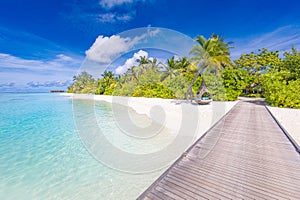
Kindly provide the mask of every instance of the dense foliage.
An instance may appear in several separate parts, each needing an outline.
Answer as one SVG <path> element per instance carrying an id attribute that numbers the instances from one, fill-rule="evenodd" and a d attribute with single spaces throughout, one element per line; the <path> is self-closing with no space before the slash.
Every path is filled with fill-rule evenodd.
<path id="1" fill-rule="evenodd" d="M 207 39 L 203 36 L 199 36 L 195 39 L 198 43 L 192 48 L 191 53 L 190 51 L 191 57 L 192 65 L 196 66 L 197 70 L 197 71 L 187 90 L 186 95 L 186 99 L 188 99 L 188 95 L 190 95 L 190 98 L 194 98 L 191 96 L 192 92 L 192 87 L 197 79 L 201 72 L 208 71 L 216 73 L 224 67 L 230 64 L 230 53 L 229 48 L 232 48 L 229 43 L 225 43 L 224 41 L 224 37 L 220 37 L 216 34 L 212 34 L 209 39 Z M 217 98 L 219 99 L 217 100 L 223 100 L 221 99 Z"/>
<path id="2" fill-rule="evenodd" d="M 247 96 L 265 97 L 265 101 L 271 105 L 281 107 L 300 108 L 300 86 L 299 82 L 300 76 L 300 53 L 293 47 L 291 52 L 284 52 L 282 58 L 279 51 L 269 51 L 266 49 L 258 50 L 257 53 L 244 54 L 238 59 L 234 61 L 234 69 L 246 71 L 247 73 L 241 76 L 244 81 L 244 85 L 242 95 Z"/>
<path id="3" fill-rule="evenodd" d="M 234 66 L 228 66 L 222 70 L 222 74 L 223 84 L 225 88 L 226 100 L 233 101 L 231 100 L 236 100 L 241 94 L 243 90 L 244 87 L 245 89 L 247 82 L 247 73 L 246 71 L 241 69 L 242 68 L 236 69 L 232 67 Z"/>
<path id="4" fill-rule="evenodd" d="M 292 48 L 292 52 L 285 52 L 281 63 L 278 67 L 269 69 L 267 73 L 263 77 L 263 83 L 264 95 L 268 103 L 273 106 L 284 107 L 296 108 L 300 108 L 300 53 L 294 48 Z"/>
<path id="5" fill-rule="evenodd" d="M 169 89 L 163 85 L 158 83 L 159 84 L 150 83 L 149 84 L 141 85 L 137 86 L 134 90 L 132 94 L 132 96 L 137 97 L 151 97 L 168 98 L 173 98 L 175 97 L 173 92 Z"/>
<path id="6" fill-rule="evenodd" d="M 94 77 L 93 79 L 92 75 L 91 75 L 84 71 L 80 74 L 76 76 L 73 76 L 73 79 L 74 83 L 69 87 L 68 88 L 67 92 L 80 93 L 95 93 L 96 87 L 95 82 L 96 84 Z"/>
<path id="7" fill-rule="evenodd" d="M 105 71 L 100 78 L 96 80 L 89 74 L 85 72 L 73 77 L 74 83 L 68 88 L 68 92 L 79 93 L 90 93 L 104 95 L 147 97 L 166 98 L 187 99 L 188 95 L 192 94 L 191 99 L 197 92 L 204 78 L 206 85 L 210 92 L 211 96 L 214 100 L 236 100 L 239 96 L 264 97 L 266 102 L 273 106 L 296 108 L 300 108 L 300 53 L 293 47 L 291 52 L 267 51 L 269 50 L 264 48 L 248 54 L 243 54 L 237 59 L 232 62 L 230 60 L 230 43 L 225 43 L 223 38 L 213 34 L 209 39 L 205 39 L 202 35 L 195 39 L 199 43 L 192 48 L 190 58 L 183 57 L 176 59 L 172 57 L 166 61 L 166 63 L 159 62 L 155 59 L 150 59 L 146 57 L 140 57 L 137 61 L 139 64 L 128 69 L 126 73 L 117 76 L 110 71 Z"/>
<path id="8" fill-rule="evenodd" d="M 244 94 L 242 95 L 249 96 L 260 97 L 263 92 L 262 87 L 262 75 L 268 71 L 270 69 L 278 69 L 282 64 L 282 59 L 279 58 L 279 51 L 268 51 L 268 50 L 264 48 L 265 49 L 259 49 L 256 53 L 252 52 L 248 54 L 242 54 L 239 59 L 234 60 L 234 65 L 236 69 L 241 69 L 247 72 L 247 74 L 244 79 L 245 81 Z"/>

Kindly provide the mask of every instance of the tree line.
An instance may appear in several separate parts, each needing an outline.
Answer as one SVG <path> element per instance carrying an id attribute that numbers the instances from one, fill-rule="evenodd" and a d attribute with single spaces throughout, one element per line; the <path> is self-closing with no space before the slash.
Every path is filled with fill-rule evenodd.
<path id="1" fill-rule="evenodd" d="M 174 56 L 166 60 L 166 63 L 158 62 L 157 59 L 150 59 L 146 57 L 140 57 L 137 61 L 138 64 L 129 68 L 126 73 L 120 75 L 116 75 L 111 71 L 105 71 L 100 78 L 95 79 L 85 71 L 80 74 L 73 77 L 73 84 L 68 88 L 68 92 L 77 93 L 90 93 L 104 95 L 131 96 L 138 97 L 172 98 L 181 99 L 193 99 L 199 88 L 203 79 L 204 79 L 213 99 L 218 101 L 235 100 L 240 96 L 253 97 L 264 97 L 266 102 L 273 106 L 296 108 L 300 108 L 300 53 L 294 47 L 289 51 L 284 52 L 276 51 L 270 51 L 265 48 L 246 54 L 242 54 L 239 58 L 232 61 L 230 58 L 230 49 L 233 48 L 232 43 L 224 41 L 224 37 L 214 34 L 207 39 L 203 36 L 199 36 L 195 39 L 197 43 L 190 52 L 189 58 L 183 57 L 176 59 Z"/>

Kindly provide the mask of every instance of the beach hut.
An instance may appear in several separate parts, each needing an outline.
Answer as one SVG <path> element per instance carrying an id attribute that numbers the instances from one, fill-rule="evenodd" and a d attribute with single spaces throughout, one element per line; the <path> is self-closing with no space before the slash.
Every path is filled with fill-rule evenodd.
<path id="1" fill-rule="evenodd" d="M 202 81 L 201 86 L 200 86 L 196 95 L 195 100 L 198 104 L 203 105 L 210 104 L 208 103 L 212 102 L 212 100 L 211 95 L 205 84 L 204 79 L 202 79 Z"/>

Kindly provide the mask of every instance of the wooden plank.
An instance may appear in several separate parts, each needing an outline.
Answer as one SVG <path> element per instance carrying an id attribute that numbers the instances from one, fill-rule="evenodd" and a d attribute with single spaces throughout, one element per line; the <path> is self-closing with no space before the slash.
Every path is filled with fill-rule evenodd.
<path id="1" fill-rule="evenodd" d="M 300 195 L 300 156 L 291 143 L 281 128 L 267 110 L 262 101 L 259 100 L 255 101 L 241 101 L 224 117 L 200 139 L 188 149 L 185 155 L 180 157 L 166 172 L 143 193 L 138 199 L 215 199 L 299 199 Z"/>
<path id="2" fill-rule="evenodd" d="M 154 199 L 157 200 L 173 200 L 175 199 L 171 197 L 166 195 L 166 194 L 157 190 L 154 191 L 150 192 L 147 194 L 147 197 L 152 200 Z"/>
<path id="3" fill-rule="evenodd" d="M 211 187 L 207 187 L 207 185 L 201 184 L 199 184 L 200 180 L 200 179 L 195 182 L 193 182 L 193 180 L 184 176 L 179 175 L 175 173 L 170 173 L 171 176 L 165 177 L 165 180 L 167 180 L 171 182 L 176 182 L 179 184 L 183 185 L 188 188 L 189 188 L 190 191 L 194 191 L 195 194 L 202 197 L 209 199 L 213 198 L 212 197 L 216 199 L 230 199 L 230 197 L 228 197 L 233 195 L 231 195 L 216 191 L 215 188 Z"/>
<path id="4" fill-rule="evenodd" d="M 209 170 L 216 167 L 222 169 L 226 169 L 225 174 L 230 172 L 231 176 L 238 171 L 244 174 L 244 176 L 250 177 L 264 181 L 268 182 L 271 184 L 279 185 L 280 187 L 287 188 L 294 191 L 299 192 L 300 192 L 295 189 L 297 188 L 294 188 L 293 177 L 290 177 L 280 176 L 280 173 L 266 173 L 263 171 L 259 171 L 247 168 L 246 170 L 245 165 L 239 165 L 231 166 L 230 168 L 226 166 L 226 164 L 221 165 L 223 164 L 218 163 L 217 165 L 214 165 L 208 162 L 198 166 L 192 165 L 197 169 L 205 169 Z M 190 164 L 185 163 L 186 167 Z M 224 170 L 221 172 L 224 173 Z"/>
<path id="5" fill-rule="evenodd" d="M 213 197 L 214 198 L 225 199 L 242 199 L 240 198 L 247 199 L 251 199 L 251 197 L 249 196 L 243 195 L 243 196 L 232 189 L 231 187 L 227 187 L 227 185 L 223 184 L 222 185 L 218 182 L 212 181 L 199 177 L 189 176 L 185 176 L 177 173 L 181 171 L 179 169 L 178 171 L 170 172 L 171 177 L 165 177 L 167 178 L 175 180 L 179 182 L 181 182 L 194 189 L 198 194 L 200 191 L 200 195 L 206 195 L 204 196 L 210 199 Z"/>
<path id="6" fill-rule="evenodd" d="M 178 170 L 177 171 L 173 171 L 169 173 L 172 174 L 172 178 L 174 176 L 187 181 L 194 181 L 197 183 L 193 183 L 199 188 L 200 191 L 200 188 L 204 188 L 207 190 L 203 192 L 211 191 L 212 188 L 216 188 L 215 189 L 226 193 L 231 192 L 233 197 L 234 196 L 236 197 L 231 199 L 236 199 L 240 197 L 244 199 L 250 198 L 257 199 L 257 198 L 264 199 L 270 199 L 271 197 L 262 193 L 256 191 L 250 188 L 243 186 L 241 188 L 240 184 L 236 184 L 224 179 L 212 177 L 211 175 L 210 177 L 204 176 L 199 176 L 199 174 L 193 174 L 187 177 L 181 176 L 179 173 L 182 171 Z M 214 197 L 218 193 L 216 193 L 210 196 Z"/>
<path id="7" fill-rule="evenodd" d="M 271 184 L 270 182 L 264 181 L 259 181 L 259 180 L 255 178 L 253 179 L 248 177 L 241 173 L 227 173 L 226 175 L 226 170 L 219 170 L 219 171 L 215 168 L 212 170 L 202 168 L 200 169 L 196 169 L 193 167 L 185 166 L 182 168 L 177 168 L 177 170 L 183 172 L 183 171 L 190 172 L 190 174 L 195 174 L 204 173 L 209 174 L 205 177 L 208 178 L 214 178 L 219 181 L 224 180 L 228 182 L 231 185 L 237 184 L 238 185 L 242 185 L 246 188 L 251 188 L 251 189 L 264 194 L 269 195 L 273 198 L 276 198 L 274 197 L 285 199 L 283 198 L 287 195 L 295 198 L 300 196 L 300 193 L 297 191 L 293 191 L 293 189 L 290 189 L 285 187 L 281 187 L 282 185 Z"/>
<path id="8" fill-rule="evenodd" d="M 177 191 L 181 196 L 182 197 L 186 199 L 203 199 L 207 199 L 209 198 L 205 198 L 204 195 L 199 195 L 196 193 L 194 191 L 191 187 L 187 187 L 187 185 L 182 183 L 178 181 L 173 181 L 172 179 L 168 179 L 166 176 L 160 183 L 161 185 L 162 183 L 164 187 L 167 186 L 172 188 L 173 189 L 177 190 Z"/>

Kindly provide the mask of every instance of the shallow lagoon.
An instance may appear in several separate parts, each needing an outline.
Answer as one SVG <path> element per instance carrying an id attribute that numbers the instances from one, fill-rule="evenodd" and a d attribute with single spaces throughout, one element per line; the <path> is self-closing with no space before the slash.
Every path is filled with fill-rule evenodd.
<path id="1" fill-rule="evenodd" d="M 0 99 L 0 199 L 94 199 L 134 199 L 158 177 L 162 173 L 164 169 L 155 172 L 136 175 L 117 171 L 106 166 L 97 160 L 87 151 L 82 142 L 74 124 L 71 99 L 57 94 L 18 94 L 2 93 Z M 95 107 L 97 119 L 103 123 L 103 117 L 110 118 L 106 121 L 110 123 L 112 118 L 110 105 L 98 103 Z M 107 133 L 112 133 L 111 125 L 107 123 L 102 128 L 109 130 Z M 134 146 L 128 146 L 128 149 L 134 151 Z M 109 139 L 113 140 L 113 136 Z"/>

